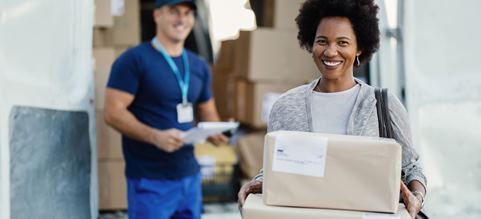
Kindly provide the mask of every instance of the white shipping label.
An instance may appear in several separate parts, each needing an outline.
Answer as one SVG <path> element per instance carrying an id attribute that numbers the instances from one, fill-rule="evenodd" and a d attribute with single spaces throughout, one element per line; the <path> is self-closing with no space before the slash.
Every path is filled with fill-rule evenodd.
<path id="1" fill-rule="evenodd" d="M 401 218 L 400 215 L 396 214 L 391 214 L 373 213 L 364 213 L 363 215 L 363 219 L 399 219 Z"/>
<path id="2" fill-rule="evenodd" d="M 125 0 L 111 0 L 111 14 L 114 16 L 123 16 L 125 12 Z"/>
<path id="3" fill-rule="evenodd" d="M 313 136 L 308 138 L 296 136 L 289 136 L 280 135 L 276 140 L 274 150 L 272 169 L 274 171 L 311 176 L 320 177 L 324 177 L 328 138 L 319 136 Z"/>

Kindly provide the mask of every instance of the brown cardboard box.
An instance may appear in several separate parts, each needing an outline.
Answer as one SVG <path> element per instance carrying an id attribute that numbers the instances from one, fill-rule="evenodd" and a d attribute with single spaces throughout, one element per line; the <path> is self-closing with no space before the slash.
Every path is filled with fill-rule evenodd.
<path id="1" fill-rule="evenodd" d="M 93 47 L 96 48 L 109 48 L 114 47 L 115 49 L 115 57 L 119 56 L 128 49 L 135 46 L 137 45 L 119 45 L 115 46 L 113 43 L 111 38 L 108 37 L 112 37 L 112 32 L 107 29 L 98 28 L 94 28 L 93 33 Z"/>
<path id="2" fill-rule="evenodd" d="M 112 46 L 116 47 L 123 46 L 130 46 L 135 45 L 140 43 L 140 33 L 141 35 L 140 26 L 140 11 L 139 0 L 125 0 L 125 13 L 121 16 L 115 16 L 114 19 L 113 27 L 105 30 L 106 46 Z"/>
<path id="3" fill-rule="evenodd" d="M 270 110 L 275 100 L 283 93 L 302 84 L 301 82 L 249 82 L 245 80 L 237 80 L 236 85 L 236 94 L 235 98 L 236 102 L 236 118 L 240 121 L 253 127 L 260 128 L 266 127 Z"/>
<path id="4" fill-rule="evenodd" d="M 113 25 L 113 18 L 111 12 L 111 0 L 95 0 L 95 10 L 94 23 L 94 27 L 112 27 Z"/>
<path id="5" fill-rule="evenodd" d="M 240 160 L 240 168 L 247 179 L 252 179 L 256 176 L 263 165 L 263 157 L 264 139 L 266 132 L 262 131 L 262 132 L 253 133 L 240 137 L 238 141 L 237 148 Z"/>
<path id="6" fill-rule="evenodd" d="M 121 134 L 105 123 L 103 115 L 103 110 L 96 109 L 96 119 L 97 153 L 97 157 L 100 159 L 123 159 L 122 147 L 121 138 Z"/>
<path id="7" fill-rule="evenodd" d="M 263 22 L 264 26 L 279 29 L 291 29 L 297 32 L 297 28 L 295 20 L 299 13 L 300 5 L 306 0 L 264 0 Z"/>
<path id="8" fill-rule="evenodd" d="M 93 46 L 94 48 L 99 47 L 106 47 L 108 44 L 107 40 L 105 34 L 106 36 L 106 29 L 102 28 L 93 28 Z"/>
<path id="9" fill-rule="evenodd" d="M 218 54 L 213 70 L 214 74 L 218 74 L 217 73 L 221 74 L 230 73 L 234 71 L 235 67 L 235 58 L 238 42 L 237 40 L 227 40 L 222 42 L 221 47 Z"/>
<path id="10" fill-rule="evenodd" d="M 382 218 L 405 219 L 411 219 L 404 205 L 400 205 L 399 209 L 396 214 L 386 214 L 372 213 L 357 211 L 332 210 L 328 209 L 302 208 L 287 207 L 267 206 L 262 201 L 262 194 L 250 194 L 247 198 L 242 210 L 244 219 L 310 219 L 373 219 Z M 321 196 L 320 192 L 318 196 Z"/>
<path id="11" fill-rule="evenodd" d="M 233 74 L 220 71 L 214 71 L 213 78 L 213 95 L 215 99 L 216 104 L 216 108 L 218 112 L 221 119 L 226 120 L 236 117 L 236 107 L 235 103 L 236 93 L 236 76 Z"/>
<path id="12" fill-rule="evenodd" d="M 399 204 L 401 169 L 401 146 L 392 139 L 342 135 L 331 135 L 307 132 L 281 131 L 267 133 L 265 140 L 264 153 L 264 171 L 263 195 L 265 205 L 308 207 L 381 212 L 393 213 L 397 212 Z"/>
<path id="13" fill-rule="evenodd" d="M 95 62 L 94 74 L 95 84 L 95 105 L 97 109 L 103 109 L 104 105 L 105 91 L 106 86 L 110 72 L 112 64 L 115 59 L 115 48 L 93 48 L 93 54 Z"/>
<path id="14" fill-rule="evenodd" d="M 99 188 L 99 208 L 102 210 L 120 210 L 127 209 L 127 196 L 126 179 L 124 173 L 125 164 L 123 160 L 115 159 L 111 159 L 107 160 L 99 160 L 98 166 Z"/>
<path id="15" fill-rule="evenodd" d="M 217 109 L 220 117 L 224 120 L 230 119 L 235 117 L 235 101 L 234 101 L 236 89 L 235 88 L 236 75 L 234 74 L 235 68 L 235 57 L 237 45 L 237 40 L 226 40 L 228 41 L 223 41 L 215 64 L 212 69 L 213 71 L 213 92 L 216 104 Z"/>
<path id="16" fill-rule="evenodd" d="M 292 31 L 266 28 L 259 28 L 254 31 L 241 31 L 238 41 L 238 48 L 235 57 L 235 72 L 242 77 L 251 81 L 292 81 L 301 82 L 314 80 L 320 76 L 317 68 L 312 58 L 310 53 L 300 48 L 299 44 L 297 40 L 296 32 Z"/>

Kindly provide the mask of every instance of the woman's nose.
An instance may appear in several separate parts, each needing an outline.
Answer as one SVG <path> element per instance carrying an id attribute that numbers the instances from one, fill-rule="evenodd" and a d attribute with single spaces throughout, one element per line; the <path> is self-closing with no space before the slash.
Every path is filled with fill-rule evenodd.
<path id="1" fill-rule="evenodd" d="M 328 45 L 324 51 L 323 55 L 327 57 L 332 57 L 337 55 L 337 49 L 335 45 Z"/>

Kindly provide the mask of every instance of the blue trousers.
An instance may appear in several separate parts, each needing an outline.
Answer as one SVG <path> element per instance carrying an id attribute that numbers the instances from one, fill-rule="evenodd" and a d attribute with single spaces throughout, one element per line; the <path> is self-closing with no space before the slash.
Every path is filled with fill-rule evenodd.
<path id="1" fill-rule="evenodd" d="M 128 213 L 129 219 L 201 219 L 202 204 L 201 181 L 201 173 L 195 175 L 175 180 L 165 179 L 131 179 L 127 178 L 128 196 Z"/>

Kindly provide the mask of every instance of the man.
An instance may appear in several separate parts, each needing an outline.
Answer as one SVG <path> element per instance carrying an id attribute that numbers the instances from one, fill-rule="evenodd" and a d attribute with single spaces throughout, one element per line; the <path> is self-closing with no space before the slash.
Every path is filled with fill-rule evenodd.
<path id="1" fill-rule="evenodd" d="M 126 51 L 114 62 L 107 86 L 105 105 L 105 121 L 114 128 L 122 133 L 123 152 L 126 162 L 126 172 L 128 192 L 128 213 L 130 219 L 200 218 L 201 210 L 201 177 L 198 164 L 193 154 L 193 146 L 184 144 L 182 132 L 194 127 L 194 118 L 198 121 L 219 121 L 211 91 L 211 76 L 207 63 L 191 52 L 184 49 L 184 43 L 194 24 L 196 5 L 194 0 L 157 0 L 153 15 L 156 25 L 156 35 L 150 42 L 146 42 Z M 216 144 L 228 142 L 224 135 L 210 136 L 210 141 Z"/>

